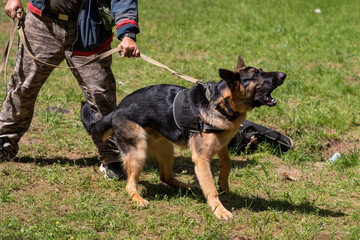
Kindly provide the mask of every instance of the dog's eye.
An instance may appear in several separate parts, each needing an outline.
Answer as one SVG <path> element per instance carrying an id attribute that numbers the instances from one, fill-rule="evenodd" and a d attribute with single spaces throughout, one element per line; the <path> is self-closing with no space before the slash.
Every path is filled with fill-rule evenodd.
<path id="1" fill-rule="evenodd" d="M 255 69 L 253 78 L 257 77 L 260 72 L 260 71 L 261 70 Z"/>

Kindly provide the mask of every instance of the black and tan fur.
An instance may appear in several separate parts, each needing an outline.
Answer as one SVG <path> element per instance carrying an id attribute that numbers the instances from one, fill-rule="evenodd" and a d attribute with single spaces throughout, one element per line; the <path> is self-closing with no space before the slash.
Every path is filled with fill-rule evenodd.
<path id="1" fill-rule="evenodd" d="M 184 141 L 181 131 L 174 122 L 172 104 L 176 94 L 185 88 L 178 86 L 165 84 L 149 86 L 138 90 L 124 98 L 115 110 L 100 121 L 96 121 L 88 104 L 84 104 L 82 108 L 82 120 L 86 129 L 93 138 L 106 140 L 111 135 L 120 149 L 123 164 L 127 177 L 126 189 L 132 201 L 136 202 L 139 206 L 146 207 L 149 203 L 139 195 L 137 188 L 139 177 L 144 166 L 147 155 L 153 156 L 159 164 L 160 180 L 173 187 L 196 188 L 196 186 L 188 185 L 175 179 L 172 169 L 174 158 L 173 144 L 190 148 L 195 168 L 195 172 L 201 188 L 211 209 L 219 219 L 232 219 L 232 214 L 222 204 L 218 197 L 218 192 L 213 181 L 210 165 L 211 158 L 217 154 L 220 161 L 220 174 L 218 184 L 221 192 L 229 193 L 229 187 L 228 178 L 230 170 L 230 160 L 227 145 L 237 132 L 241 124 L 245 120 L 247 112 L 262 105 L 273 106 L 277 103 L 270 95 L 275 88 L 282 84 L 287 75 L 280 72 L 264 72 L 261 68 L 251 67 L 246 67 L 243 61 L 239 56 L 236 72 L 220 69 L 219 74 L 222 79 L 219 83 L 212 83 L 210 101 L 205 96 L 205 88 L 203 84 L 198 84 L 187 91 L 191 109 L 202 121 L 224 131 L 194 133 L 190 134 L 188 142 Z"/>

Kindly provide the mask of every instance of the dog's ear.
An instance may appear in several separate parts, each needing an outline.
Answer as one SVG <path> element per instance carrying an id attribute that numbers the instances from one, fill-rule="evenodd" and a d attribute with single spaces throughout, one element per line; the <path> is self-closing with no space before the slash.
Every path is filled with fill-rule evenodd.
<path id="1" fill-rule="evenodd" d="M 241 71 L 239 70 L 245 67 L 246 66 L 241 56 L 242 55 L 239 55 L 236 69 L 236 73 L 237 72 Z"/>
<path id="2" fill-rule="evenodd" d="M 232 88 L 237 86 L 240 82 L 240 76 L 238 72 L 234 72 L 230 70 L 223 69 L 219 69 L 219 75 L 227 84 L 229 88 Z"/>

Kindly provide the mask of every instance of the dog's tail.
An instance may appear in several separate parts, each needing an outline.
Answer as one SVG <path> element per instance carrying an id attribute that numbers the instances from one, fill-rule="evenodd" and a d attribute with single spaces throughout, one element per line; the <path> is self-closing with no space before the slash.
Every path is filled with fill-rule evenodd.
<path id="1" fill-rule="evenodd" d="M 89 135 L 91 135 L 94 140 L 99 140 L 106 141 L 107 138 L 113 133 L 111 120 L 112 116 L 112 112 L 103 118 L 101 120 L 97 121 L 93 113 L 92 113 L 90 105 L 86 102 L 82 102 L 81 113 L 81 119 L 84 126 Z"/>

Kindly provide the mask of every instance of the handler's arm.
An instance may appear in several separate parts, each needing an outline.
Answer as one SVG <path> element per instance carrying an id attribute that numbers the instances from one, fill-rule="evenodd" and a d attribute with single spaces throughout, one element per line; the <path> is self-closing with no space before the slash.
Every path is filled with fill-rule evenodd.
<path id="1" fill-rule="evenodd" d="M 124 50 L 119 54 L 123 57 L 140 57 L 140 51 L 136 43 L 136 39 L 131 37 L 126 36 L 125 34 L 130 33 L 136 34 L 140 32 L 138 22 L 138 7 L 137 0 L 111 0 L 111 8 L 114 14 L 115 18 L 117 34 L 117 38 L 121 41 L 119 45 Z"/>
<path id="2" fill-rule="evenodd" d="M 5 7 L 5 11 L 7 15 L 13 19 L 16 17 L 20 19 L 21 17 L 21 13 L 19 13 L 23 10 L 21 0 L 8 0 L 8 1 Z M 18 13 L 18 10 L 22 10 L 20 11 Z"/>

